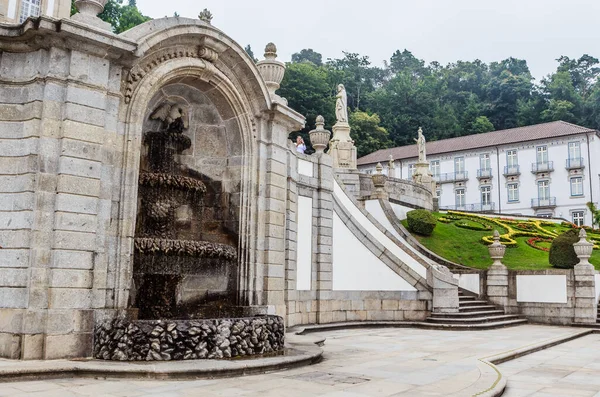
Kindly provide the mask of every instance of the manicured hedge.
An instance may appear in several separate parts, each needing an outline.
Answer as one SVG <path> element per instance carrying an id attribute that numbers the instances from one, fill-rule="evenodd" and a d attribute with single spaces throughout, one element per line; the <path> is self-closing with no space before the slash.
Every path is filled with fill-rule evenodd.
<path id="1" fill-rule="evenodd" d="M 576 228 L 565 232 L 554 239 L 551 245 L 549 256 L 549 263 L 554 267 L 568 269 L 573 268 L 579 261 L 574 250 L 573 244 L 579 241 L 579 232 Z"/>
<path id="2" fill-rule="evenodd" d="M 407 221 L 409 229 L 413 232 L 422 235 L 427 236 L 431 235 L 437 223 L 437 221 L 430 211 L 422 209 L 418 210 L 414 210 L 407 213 Z"/>

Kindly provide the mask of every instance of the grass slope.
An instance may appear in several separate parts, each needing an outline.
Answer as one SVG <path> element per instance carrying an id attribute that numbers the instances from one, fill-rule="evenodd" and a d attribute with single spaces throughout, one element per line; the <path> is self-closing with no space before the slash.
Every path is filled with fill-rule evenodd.
<path id="1" fill-rule="evenodd" d="M 481 241 L 482 237 L 491 235 L 490 231 L 477 231 L 458 227 L 451 223 L 438 222 L 432 235 L 427 237 L 418 235 L 414 235 L 425 247 L 446 259 L 467 266 L 479 269 L 486 269 L 492 264 L 487 246 Z M 531 247 L 525 243 L 528 237 L 519 237 L 515 239 L 518 243 L 516 247 L 507 248 L 503 262 L 509 269 L 520 270 L 536 270 L 552 268 L 548 261 L 548 253 Z M 600 251 L 594 250 L 590 262 L 600 271 Z M 492 225 L 502 234 L 507 232 L 497 225 Z M 446 214 L 434 213 L 437 219 Z M 550 247 L 550 243 L 541 243 L 540 246 Z M 402 224 L 407 227 L 405 219 Z M 554 230 L 562 228 L 555 226 Z"/>

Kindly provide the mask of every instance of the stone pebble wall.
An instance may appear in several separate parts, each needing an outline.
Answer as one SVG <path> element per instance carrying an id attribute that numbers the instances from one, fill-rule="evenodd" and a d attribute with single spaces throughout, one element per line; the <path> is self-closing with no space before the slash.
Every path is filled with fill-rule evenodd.
<path id="1" fill-rule="evenodd" d="M 283 317 L 270 315 L 248 318 L 193 320 L 138 320 L 134 321 L 117 319 L 98 325 L 95 330 L 94 347 L 94 357 L 98 359 L 122 361 L 157 361 L 203 359 L 218 359 L 277 352 L 284 348 L 284 326 Z"/>

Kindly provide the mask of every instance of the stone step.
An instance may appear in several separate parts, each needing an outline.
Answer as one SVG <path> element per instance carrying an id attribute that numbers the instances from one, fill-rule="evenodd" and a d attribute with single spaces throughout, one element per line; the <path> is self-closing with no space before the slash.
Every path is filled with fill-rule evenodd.
<path id="1" fill-rule="evenodd" d="M 479 306 L 487 304 L 489 304 L 489 302 L 481 300 L 472 300 L 470 301 L 459 301 L 459 303 L 460 307 Z"/>
<path id="2" fill-rule="evenodd" d="M 481 317 L 454 318 L 438 317 L 433 315 L 425 320 L 428 322 L 436 323 L 459 324 L 479 324 L 483 323 L 496 322 L 521 319 L 518 315 L 497 315 Z"/>
<path id="3" fill-rule="evenodd" d="M 460 306 L 459 309 L 460 312 L 479 311 L 488 310 L 494 310 L 498 309 L 495 306 L 491 305 L 480 305 L 476 306 L 472 306 L 464 307 Z"/>
<path id="4" fill-rule="evenodd" d="M 439 318 L 467 318 L 487 316 L 502 315 L 506 313 L 502 310 L 498 309 L 496 310 L 480 311 L 449 313 L 435 313 L 431 315 Z"/>
<path id="5" fill-rule="evenodd" d="M 456 330 L 463 330 L 467 331 L 472 330 L 479 330 L 492 329 L 513 326 L 525 324 L 527 323 L 527 319 L 517 319 L 513 320 L 501 321 L 494 322 L 490 322 L 478 324 L 441 324 L 424 322 L 422 323 L 418 323 L 420 327 L 424 328 L 433 329 Z"/>
<path id="6" fill-rule="evenodd" d="M 460 302 L 465 301 L 472 301 L 477 299 L 478 298 L 474 296 L 464 295 L 459 295 L 459 300 Z"/>

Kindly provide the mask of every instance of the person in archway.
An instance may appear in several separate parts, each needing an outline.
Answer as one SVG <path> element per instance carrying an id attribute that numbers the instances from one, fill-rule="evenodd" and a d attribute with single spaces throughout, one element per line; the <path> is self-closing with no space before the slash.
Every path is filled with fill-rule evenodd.
<path id="1" fill-rule="evenodd" d="M 295 142 L 297 152 L 300 153 L 304 154 L 306 149 L 306 146 L 303 139 L 299 134 L 296 139 L 296 144 Z"/>

